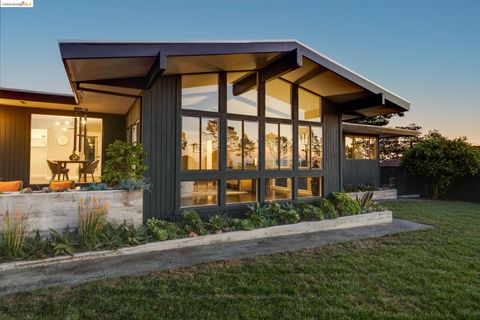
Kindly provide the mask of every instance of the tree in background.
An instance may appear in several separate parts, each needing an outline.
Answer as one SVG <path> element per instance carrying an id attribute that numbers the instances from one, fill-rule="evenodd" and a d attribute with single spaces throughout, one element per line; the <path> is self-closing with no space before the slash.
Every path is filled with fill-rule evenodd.
<path id="1" fill-rule="evenodd" d="M 391 114 L 376 116 L 366 118 L 362 118 L 350 120 L 347 122 L 353 123 L 367 125 L 381 126 L 385 126 L 389 124 L 390 119 L 395 116 L 403 117 L 404 113 L 402 112 L 398 112 L 400 113 L 395 113 Z"/>
<path id="2" fill-rule="evenodd" d="M 446 192 L 452 183 L 456 179 L 478 173 L 480 168 L 480 153 L 469 143 L 465 137 L 450 140 L 438 133 L 438 130 L 430 133 L 421 141 L 404 151 L 402 161 L 402 165 L 414 175 L 424 178 L 426 196 L 433 199 L 437 199 Z"/>
<path id="3" fill-rule="evenodd" d="M 419 136 L 397 137 L 387 137 L 379 139 L 380 157 L 382 160 L 386 160 L 400 158 L 406 149 L 412 147 L 423 139 L 418 135 Z M 422 127 L 414 123 L 412 123 L 407 126 L 402 127 L 402 126 L 396 128 L 407 129 L 421 131 Z"/>

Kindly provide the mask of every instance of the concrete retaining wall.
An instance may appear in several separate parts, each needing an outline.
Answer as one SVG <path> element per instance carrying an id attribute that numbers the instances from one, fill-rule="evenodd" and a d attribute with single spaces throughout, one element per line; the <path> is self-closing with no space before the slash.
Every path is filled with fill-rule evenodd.
<path id="1" fill-rule="evenodd" d="M 397 190 L 395 189 L 384 189 L 382 190 L 378 190 L 374 191 L 373 198 L 373 200 L 393 200 L 397 199 Z M 367 191 L 363 192 L 356 192 L 348 193 L 348 194 L 352 199 L 356 199 L 356 197 L 361 198 L 366 192 Z"/>
<path id="2" fill-rule="evenodd" d="M 7 262 L 0 264 L 0 272 L 20 268 L 43 266 L 74 261 L 80 261 L 124 255 L 128 255 L 163 251 L 167 250 L 216 244 L 282 236 L 317 232 L 318 231 L 343 229 L 381 224 L 393 223 L 392 211 L 384 211 L 358 215 L 341 217 L 337 219 L 307 222 L 256 229 L 249 231 L 239 231 L 172 240 L 153 242 L 137 246 L 126 247 L 115 250 L 95 251 L 78 253 L 73 256 L 61 256 L 40 260 Z"/>
<path id="3" fill-rule="evenodd" d="M 134 224 L 139 225 L 143 223 L 143 191 L 138 191 L 130 192 L 118 190 L 107 190 L 105 191 L 73 191 L 57 193 L 41 193 L 23 194 L 19 193 L 5 194 L 0 195 L 0 231 L 3 227 L 3 220 L 4 214 L 7 210 L 12 213 L 18 211 L 24 215 L 28 215 L 28 221 L 32 229 L 38 229 L 42 232 L 47 232 L 49 229 L 62 230 L 68 225 L 70 227 L 77 227 L 79 222 L 79 207 L 80 199 L 85 199 L 89 197 L 95 198 L 108 205 L 108 211 L 107 220 L 122 222 L 125 220 Z"/>

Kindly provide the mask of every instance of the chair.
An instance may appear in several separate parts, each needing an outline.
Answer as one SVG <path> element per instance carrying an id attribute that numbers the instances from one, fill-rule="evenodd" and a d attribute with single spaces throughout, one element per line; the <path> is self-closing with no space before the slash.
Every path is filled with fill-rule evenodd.
<path id="1" fill-rule="evenodd" d="M 95 160 L 87 165 L 86 168 L 79 168 L 79 180 L 80 182 L 83 174 L 86 179 L 86 175 L 89 174 L 90 174 L 92 178 L 92 182 L 95 182 L 93 174 L 97 167 L 98 167 L 99 161 L 100 160 Z"/>
<path id="2" fill-rule="evenodd" d="M 47 164 L 48 164 L 50 171 L 51 169 L 52 176 L 51 180 L 54 180 L 56 175 L 58 174 L 58 180 L 62 179 L 61 178 L 60 176 L 63 175 L 63 180 L 69 180 L 69 175 L 68 177 L 69 169 L 67 168 L 62 167 L 57 163 L 55 163 L 51 161 L 47 160 Z"/>

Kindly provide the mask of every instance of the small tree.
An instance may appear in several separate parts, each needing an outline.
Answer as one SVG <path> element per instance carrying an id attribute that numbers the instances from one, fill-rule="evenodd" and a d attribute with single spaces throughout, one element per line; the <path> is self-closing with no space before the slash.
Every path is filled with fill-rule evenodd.
<path id="1" fill-rule="evenodd" d="M 116 140 L 107 147 L 106 152 L 107 160 L 105 161 L 103 179 L 111 185 L 117 185 L 121 180 L 136 179 L 143 179 L 143 174 L 147 168 L 142 162 L 145 155 L 142 145 L 138 143 L 134 144 L 127 143 L 119 140 Z"/>
<path id="2" fill-rule="evenodd" d="M 413 175 L 423 177 L 425 181 L 425 188 L 426 196 L 436 199 L 447 191 L 450 186 L 455 179 L 466 176 L 476 174 L 480 168 L 480 153 L 467 142 L 466 138 L 459 138 L 451 140 L 438 134 L 429 136 L 404 152 L 402 163 Z"/>

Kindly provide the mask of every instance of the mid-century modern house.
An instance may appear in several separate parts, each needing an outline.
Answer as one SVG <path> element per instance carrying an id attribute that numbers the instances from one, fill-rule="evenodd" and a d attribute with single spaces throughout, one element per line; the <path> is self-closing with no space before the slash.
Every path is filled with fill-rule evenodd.
<path id="1" fill-rule="evenodd" d="M 53 173 L 47 160 L 58 164 L 74 150 L 88 163 L 99 160 L 88 182 L 100 176 L 105 146 L 116 139 L 142 143 L 146 151 L 147 176 L 153 182 L 153 190 L 144 194 L 144 217 L 171 218 L 184 208 L 194 207 L 201 212 L 232 212 L 243 210 L 252 202 L 283 201 L 310 201 L 342 189 L 343 184 L 379 183 L 378 154 L 378 137 L 403 133 L 392 129 L 366 128 L 361 132 L 358 126 L 343 123 L 352 119 L 408 111 L 409 102 L 330 59 L 296 41 L 259 41 L 255 42 L 168 42 L 148 43 L 60 42 L 60 52 L 73 93 L 69 96 L 10 90 L 2 90 L 0 96 L 0 179 L 22 179 L 26 185 L 47 183 Z M 78 164 L 65 162 L 71 177 L 79 178 Z M 83 137 L 78 143 L 72 132 L 80 132 Z"/>

